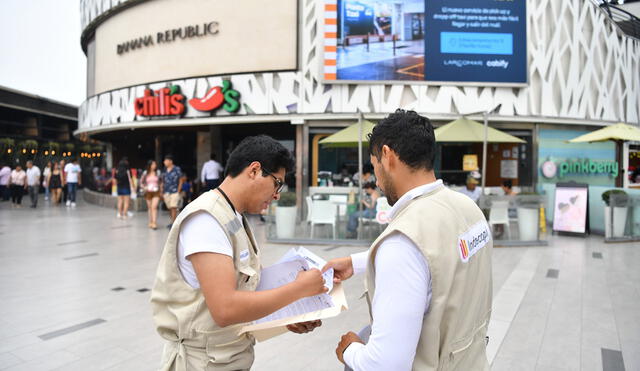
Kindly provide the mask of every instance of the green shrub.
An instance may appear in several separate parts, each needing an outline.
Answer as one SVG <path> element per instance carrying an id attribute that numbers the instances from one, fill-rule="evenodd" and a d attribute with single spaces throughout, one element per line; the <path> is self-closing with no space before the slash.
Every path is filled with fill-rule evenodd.
<path id="1" fill-rule="evenodd" d="M 283 207 L 287 207 L 296 206 L 296 194 L 293 192 L 285 192 L 280 194 L 280 199 L 277 201 L 277 205 Z"/>
<path id="2" fill-rule="evenodd" d="M 610 206 L 610 196 L 613 195 L 619 195 L 619 197 L 615 197 L 616 201 L 616 205 L 613 206 L 624 207 L 627 205 L 628 200 L 628 196 L 626 192 L 622 190 L 618 189 L 611 189 L 604 192 L 603 191 L 602 198 L 603 200 L 607 206 Z"/>

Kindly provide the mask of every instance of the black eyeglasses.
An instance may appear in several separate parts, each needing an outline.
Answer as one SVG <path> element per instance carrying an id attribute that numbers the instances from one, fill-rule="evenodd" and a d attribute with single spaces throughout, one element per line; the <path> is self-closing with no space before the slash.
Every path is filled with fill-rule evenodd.
<path id="1" fill-rule="evenodd" d="M 274 180 L 275 181 L 276 193 L 281 193 L 285 185 L 285 183 L 279 179 L 270 172 L 262 168 L 262 171 L 266 174 L 272 177 Z"/>

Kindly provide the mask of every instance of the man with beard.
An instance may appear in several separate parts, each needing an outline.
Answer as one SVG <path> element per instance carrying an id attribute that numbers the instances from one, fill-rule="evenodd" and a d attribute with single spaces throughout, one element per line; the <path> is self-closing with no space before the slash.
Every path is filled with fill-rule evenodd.
<path id="1" fill-rule="evenodd" d="M 255 292 L 261 276 L 260 251 L 248 222 L 242 213 L 257 214 L 268 206 L 271 201 L 277 200 L 284 185 L 285 173 L 293 168 L 293 161 L 288 150 L 269 136 L 257 136 L 244 139 L 230 155 L 226 170 L 226 177 L 220 186 L 213 191 L 206 192 L 186 206 L 173 223 L 160 260 L 151 299 L 154 320 L 159 333 L 166 341 L 162 361 L 162 370 L 245 370 L 250 368 L 254 360 L 253 346 L 256 340 L 249 334 L 238 334 L 240 328 L 250 322 L 264 317 L 302 298 L 327 292 L 322 277 L 318 269 L 300 272 L 295 281 L 275 289 Z M 289 326 L 289 330 L 298 333 L 308 332 L 321 324 L 319 320 Z"/>
<path id="2" fill-rule="evenodd" d="M 357 335 L 351 331 L 343 336 L 336 350 L 337 358 L 353 370 L 490 370 L 486 354 L 486 334 L 490 316 L 492 293 L 491 260 L 492 243 L 489 228 L 482 212 L 470 198 L 443 186 L 442 181 L 436 179 L 433 167 L 435 155 L 435 138 L 433 128 L 429 120 L 412 111 L 397 110 L 375 126 L 369 138 L 371 158 L 378 186 L 382 189 L 391 207 L 389 225 L 367 252 L 329 261 L 323 269 L 334 268 L 337 282 L 347 279 L 355 273 L 366 271 L 367 298 L 372 325 Z"/>

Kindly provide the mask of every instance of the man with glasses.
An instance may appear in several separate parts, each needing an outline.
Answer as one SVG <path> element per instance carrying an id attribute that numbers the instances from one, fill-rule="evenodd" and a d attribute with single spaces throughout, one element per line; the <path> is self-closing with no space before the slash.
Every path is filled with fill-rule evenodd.
<path id="1" fill-rule="evenodd" d="M 244 213 L 256 214 L 268 207 L 271 201 L 279 199 L 279 193 L 283 189 L 285 173 L 293 169 L 293 161 L 288 150 L 269 136 L 257 136 L 244 139 L 230 155 L 223 182 L 213 191 L 205 193 L 189 204 L 178 216 L 171 229 L 161 257 L 151 298 L 154 320 L 159 333 L 166 341 L 162 362 L 162 370 L 202 370 L 206 369 L 247 370 L 253 364 L 253 336 L 246 334 L 238 335 L 238 330 L 247 323 L 264 317 L 304 297 L 316 295 L 326 291 L 321 274 L 317 269 L 299 273 L 295 281 L 276 289 L 256 292 L 261 270 L 260 251 Z M 320 320 L 288 326 L 290 331 L 298 333 L 308 332 L 320 325 Z"/>

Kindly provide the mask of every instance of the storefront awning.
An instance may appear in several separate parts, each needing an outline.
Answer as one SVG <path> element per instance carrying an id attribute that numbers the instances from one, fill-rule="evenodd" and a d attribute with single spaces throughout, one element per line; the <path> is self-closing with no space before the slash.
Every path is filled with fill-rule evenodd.
<path id="1" fill-rule="evenodd" d="M 329 136 L 321 140 L 319 143 L 325 147 L 330 148 L 353 148 L 358 147 L 358 142 L 359 124 L 356 123 Z M 362 143 L 368 143 L 368 136 L 372 131 L 375 124 L 367 120 L 362 120 Z"/>
<path id="2" fill-rule="evenodd" d="M 622 123 L 617 123 L 619 124 L 611 125 L 606 127 L 580 136 L 570 140 L 568 142 L 572 143 L 589 142 L 614 141 L 640 141 L 640 128 L 630 125 Z"/>
<path id="3" fill-rule="evenodd" d="M 483 142 L 485 137 L 484 133 L 485 129 L 483 124 L 469 119 L 465 117 L 461 117 L 435 130 L 436 142 Z M 496 129 L 488 127 L 487 134 L 487 142 L 492 143 L 526 143 L 525 141 L 516 137 Z"/>

